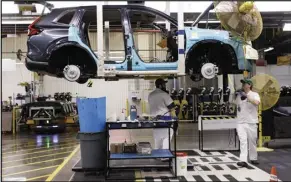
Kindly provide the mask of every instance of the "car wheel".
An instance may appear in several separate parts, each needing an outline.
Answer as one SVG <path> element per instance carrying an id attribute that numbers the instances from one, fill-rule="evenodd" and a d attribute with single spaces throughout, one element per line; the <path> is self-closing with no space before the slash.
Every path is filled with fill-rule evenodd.
<path id="1" fill-rule="evenodd" d="M 75 65 L 68 65 L 63 69 L 63 73 L 65 78 L 66 79 L 71 82 L 74 82 L 80 79 L 81 73 L 81 71 L 79 67 Z"/>
<path id="2" fill-rule="evenodd" d="M 76 82 L 80 84 L 85 84 L 88 80 L 90 78 L 81 78 L 83 77 L 79 78 Z"/>

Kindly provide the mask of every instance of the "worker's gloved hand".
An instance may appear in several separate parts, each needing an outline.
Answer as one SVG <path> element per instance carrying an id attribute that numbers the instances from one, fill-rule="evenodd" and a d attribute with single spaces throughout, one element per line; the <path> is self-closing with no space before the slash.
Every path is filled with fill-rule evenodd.
<path id="1" fill-rule="evenodd" d="M 245 100 L 247 97 L 246 93 L 244 92 L 240 92 L 241 100 Z"/>

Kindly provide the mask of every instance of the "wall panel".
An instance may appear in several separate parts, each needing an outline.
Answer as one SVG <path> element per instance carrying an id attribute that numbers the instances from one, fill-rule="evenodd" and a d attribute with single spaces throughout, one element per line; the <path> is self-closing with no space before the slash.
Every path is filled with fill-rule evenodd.
<path id="1" fill-rule="evenodd" d="M 27 50 L 26 42 L 27 40 L 27 35 L 25 34 L 21 34 L 17 36 L 19 37 L 3 38 L 1 41 L 2 45 L 2 49 L 1 51 L 2 55 L 2 59 L 10 59 L 17 60 L 16 68 L 16 71 L 2 71 L 2 100 L 8 100 L 9 95 L 10 96 L 12 97 L 17 95 L 17 93 L 24 94 L 25 94 L 25 90 L 24 87 L 18 86 L 17 84 L 21 82 L 31 82 L 31 72 L 27 70 L 24 64 L 18 64 L 20 63 L 17 59 L 16 54 L 17 50 L 20 49 L 24 52 L 28 51 Z"/>
<path id="2" fill-rule="evenodd" d="M 79 96 L 91 98 L 101 97 L 105 96 L 107 99 L 107 116 L 108 116 L 115 112 L 119 115 L 122 109 L 126 107 L 126 100 L 128 96 L 128 80 L 123 80 L 111 82 L 107 82 L 103 80 L 93 80 L 93 87 L 87 87 L 87 84 L 79 84 L 74 82 L 70 82 L 63 79 L 48 76 L 44 76 L 44 89 L 45 95 L 52 95 L 56 92 L 71 92 L 74 96 L 78 95 Z"/>
<path id="3" fill-rule="evenodd" d="M 256 68 L 257 72 L 257 74 L 262 73 L 268 74 L 272 76 L 277 79 L 277 80 L 281 86 L 285 86 L 287 85 L 291 86 L 291 66 L 281 66 L 273 65 L 269 65 L 265 67 L 258 67 Z"/>
<path id="4" fill-rule="evenodd" d="M 28 38 L 26 34 L 19 34 L 18 37 L 4 38 L 2 40 L 2 53 L 11 52 L 15 52 L 19 49 L 20 49 L 24 52 L 28 51 L 27 50 L 27 44 L 26 46 L 27 38 Z"/>
<path id="5" fill-rule="evenodd" d="M 9 95 L 10 96 L 12 97 L 17 95 L 17 93 L 24 94 L 25 94 L 25 90 L 24 87 L 18 86 L 17 84 L 21 82 L 31 82 L 32 80 L 31 72 L 27 70 L 24 64 L 17 64 L 16 67 L 16 71 L 3 71 L 2 74 L 2 100 L 8 100 Z"/>

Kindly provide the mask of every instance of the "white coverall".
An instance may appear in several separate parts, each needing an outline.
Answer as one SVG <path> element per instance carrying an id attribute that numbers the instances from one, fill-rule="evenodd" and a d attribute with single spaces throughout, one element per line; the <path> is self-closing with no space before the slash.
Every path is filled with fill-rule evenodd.
<path id="1" fill-rule="evenodd" d="M 241 100 L 241 98 L 238 94 L 237 98 L 238 114 L 237 113 L 238 122 L 237 127 L 237 131 L 240 142 L 240 159 L 243 163 L 248 161 L 248 153 L 250 161 L 257 160 L 257 150 L 256 152 L 257 144 L 257 131 L 258 125 L 257 127 L 258 119 L 258 106 L 257 106 L 252 103 L 247 101 L 247 99 L 243 100 Z M 252 91 L 248 91 L 247 95 L 250 99 L 255 100 L 260 102 L 260 98 L 258 93 Z M 248 152 L 249 149 L 249 154 Z"/>
<path id="2" fill-rule="evenodd" d="M 171 113 L 167 107 L 168 106 L 173 102 L 173 101 L 169 94 L 158 88 L 157 87 L 154 91 L 149 94 L 148 99 L 149 106 L 150 110 L 150 115 L 153 116 L 161 115 L 162 116 L 170 116 Z M 155 149 L 169 149 L 169 140 L 168 129 L 164 128 L 166 129 L 154 129 L 153 132 L 155 143 Z M 174 130 L 170 129 L 170 140 L 172 139 L 173 131 Z"/>

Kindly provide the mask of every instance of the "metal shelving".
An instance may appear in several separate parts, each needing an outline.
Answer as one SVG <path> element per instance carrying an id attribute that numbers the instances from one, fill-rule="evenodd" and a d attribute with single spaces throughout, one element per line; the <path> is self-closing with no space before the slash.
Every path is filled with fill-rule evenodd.
<path id="1" fill-rule="evenodd" d="M 152 159 L 165 158 L 170 159 L 167 166 L 161 166 L 159 165 L 155 166 L 151 166 L 151 168 L 165 168 L 172 172 L 174 178 L 178 177 L 176 173 L 177 169 L 176 155 L 174 155 L 176 152 L 176 133 L 178 126 L 178 122 L 176 121 L 158 120 L 160 121 L 147 121 L 133 122 L 129 121 L 121 122 L 106 122 L 107 142 L 107 167 L 106 178 L 113 179 L 110 177 L 110 171 L 116 169 L 120 170 L 125 169 L 142 169 L 148 167 L 142 166 L 144 167 L 136 166 L 129 166 L 123 167 L 125 166 L 115 167 L 117 166 L 111 167 L 110 165 L 110 161 L 115 160 L 125 160 L 148 159 Z M 173 150 L 171 150 L 171 142 L 169 139 L 169 149 L 153 149 L 151 155 L 143 155 L 136 153 L 125 153 L 111 154 L 109 148 L 109 143 L 110 139 L 109 130 L 135 129 L 151 129 L 154 128 L 164 128 L 168 129 L 168 135 L 170 139 L 170 129 L 173 129 L 173 133 L 174 145 Z M 175 160 L 174 166 L 170 165 L 172 160 Z M 117 178 L 113 180 L 118 180 Z"/>

